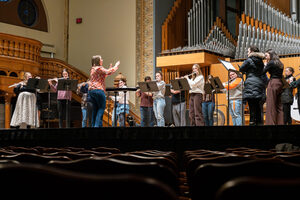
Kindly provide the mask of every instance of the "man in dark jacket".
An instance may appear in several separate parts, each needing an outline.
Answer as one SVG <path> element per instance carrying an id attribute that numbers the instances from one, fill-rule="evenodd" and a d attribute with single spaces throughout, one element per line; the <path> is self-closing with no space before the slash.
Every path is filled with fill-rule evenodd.
<path id="1" fill-rule="evenodd" d="M 250 116 L 250 120 L 249 125 L 259 125 L 263 124 L 262 119 L 262 108 L 260 105 L 260 103 L 265 96 L 265 84 L 262 77 L 262 73 L 264 68 L 264 64 L 263 61 L 264 55 L 263 53 L 259 53 L 259 49 L 255 46 L 251 46 L 248 50 L 248 57 L 244 62 L 240 69 L 241 72 L 246 74 L 246 79 L 244 85 L 243 95 L 243 99 L 247 101 L 249 106 Z"/>

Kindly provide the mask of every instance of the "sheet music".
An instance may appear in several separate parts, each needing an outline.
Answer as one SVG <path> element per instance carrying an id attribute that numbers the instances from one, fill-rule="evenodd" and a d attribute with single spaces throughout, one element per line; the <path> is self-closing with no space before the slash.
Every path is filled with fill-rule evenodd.
<path id="1" fill-rule="evenodd" d="M 229 70 L 236 71 L 237 71 L 235 67 L 229 62 L 219 59 L 219 60 L 229 72 Z"/>

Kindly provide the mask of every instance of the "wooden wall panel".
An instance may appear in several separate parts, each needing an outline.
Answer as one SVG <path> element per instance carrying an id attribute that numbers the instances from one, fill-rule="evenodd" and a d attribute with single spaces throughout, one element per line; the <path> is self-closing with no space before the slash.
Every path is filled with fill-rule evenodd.
<path id="1" fill-rule="evenodd" d="M 268 4 L 269 4 L 276 8 L 285 13 L 289 16 L 290 16 L 290 0 L 267 0 Z"/>
<path id="2" fill-rule="evenodd" d="M 186 46 L 188 41 L 187 14 L 192 5 L 192 0 L 176 0 L 172 8 L 164 22 L 162 26 L 162 51 L 174 48 Z"/>

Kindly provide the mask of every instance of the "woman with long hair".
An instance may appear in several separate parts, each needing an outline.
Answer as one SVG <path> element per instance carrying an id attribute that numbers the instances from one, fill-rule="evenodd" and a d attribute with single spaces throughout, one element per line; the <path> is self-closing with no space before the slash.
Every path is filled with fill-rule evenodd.
<path id="1" fill-rule="evenodd" d="M 53 91 L 57 92 L 57 106 L 59 121 L 59 128 L 62 128 L 63 126 L 64 113 L 66 113 L 67 116 L 68 114 L 68 121 L 66 118 L 66 127 L 69 128 L 70 126 L 70 112 L 72 95 L 72 91 L 61 90 L 57 90 L 58 83 L 58 78 L 57 80 L 56 78 L 56 82 L 57 83 L 53 84 L 52 80 L 48 80 L 50 86 Z M 59 79 L 65 79 L 65 80 L 69 79 L 69 74 L 67 70 L 68 69 L 63 69 L 62 73 L 62 77 L 60 78 Z"/>
<path id="2" fill-rule="evenodd" d="M 198 64 L 194 64 L 192 68 L 192 72 L 193 72 L 192 78 L 191 78 L 187 75 L 184 77 L 187 79 L 189 84 L 191 88 L 190 92 L 189 105 L 189 111 L 190 125 L 193 126 L 204 126 L 204 120 L 202 112 L 202 105 L 204 90 L 204 83 L 205 85 L 204 77 L 202 74 L 200 67 Z"/>
<path id="3" fill-rule="evenodd" d="M 270 77 L 270 78 L 267 89 L 266 106 L 266 125 L 283 125 L 284 123 L 283 110 L 281 100 L 281 94 L 283 90 L 283 86 L 282 77 L 284 66 L 282 62 L 280 61 L 279 57 L 274 50 L 270 49 L 265 53 L 265 56 L 267 63 L 263 71 L 263 75 L 264 74 L 269 71 Z"/>
<path id="4" fill-rule="evenodd" d="M 162 71 L 161 73 L 160 71 L 156 73 L 156 76 L 157 86 L 159 90 L 153 93 L 153 109 L 155 117 L 156 117 L 157 125 L 158 126 L 162 127 L 165 126 L 164 111 L 166 105 L 165 100 L 165 89 L 166 89 L 165 85 L 166 85 L 164 81 L 162 79 Z"/>
<path id="5" fill-rule="evenodd" d="M 262 108 L 261 103 L 265 96 L 265 83 L 262 74 L 264 67 L 263 59 L 265 54 L 259 52 L 258 48 L 254 46 L 248 47 L 248 57 L 241 66 L 240 71 L 246 74 L 246 79 L 244 83 L 243 97 L 248 103 L 250 115 L 250 120 L 249 125 L 262 125 L 263 123 L 262 112 Z"/>
<path id="6" fill-rule="evenodd" d="M 205 126 L 213 126 L 214 121 L 213 116 L 215 108 L 215 101 L 214 94 L 212 93 L 208 94 L 204 93 L 203 98 L 202 107 L 202 111 L 205 123 Z M 210 79 L 214 77 L 211 75 L 209 75 L 206 80 L 205 84 L 210 85 L 211 85 Z"/>
<path id="7" fill-rule="evenodd" d="M 37 110 L 37 99 L 35 94 L 35 90 L 33 89 L 28 88 L 27 84 L 29 79 L 33 77 L 32 76 L 30 72 L 25 72 L 24 75 L 24 80 L 20 82 L 21 83 L 15 85 L 14 91 L 18 96 L 17 100 L 16 107 L 13 114 L 10 125 L 14 127 L 27 128 L 28 126 L 31 127 L 39 127 L 38 115 Z"/>
<path id="8" fill-rule="evenodd" d="M 92 124 L 93 127 L 102 127 L 103 124 L 102 119 L 103 121 L 103 116 L 106 105 L 105 88 L 105 80 L 107 76 L 112 74 L 117 70 L 120 63 L 120 61 L 116 62 L 116 63 L 113 67 L 111 63 L 110 65 L 111 66 L 107 69 L 102 66 L 103 64 L 103 60 L 101 56 L 97 55 L 92 57 L 92 67 L 90 73 L 89 91 L 90 101 L 91 101 L 93 105 Z"/>

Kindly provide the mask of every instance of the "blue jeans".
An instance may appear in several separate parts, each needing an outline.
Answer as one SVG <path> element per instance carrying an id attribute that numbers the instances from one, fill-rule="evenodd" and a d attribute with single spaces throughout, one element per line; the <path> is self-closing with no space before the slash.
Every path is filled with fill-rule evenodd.
<path id="1" fill-rule="evenodd" d="M 82 126 L 83 128 L 88 126 L 89 127 L 93 126 L 92 125 L 92 108 L 93 110 L 92 104 L 91 102 L 87 102 L 87 106 L 85 107 L 83 107 L 81 108 L 82 112 Z M 87 123 L 88 121 L 88 125 Z"/>
<path id="2" fill-rule="evenodd" d="M 152 127 L 154 126 L 154 122 L 153 107 L 140 107 L 141 121 L 141 127 Z"/>
<path id="3" fill-rule="evenodd" d="M 83 128 L 86 127 L 87 122 L 86 124 L 87 120 L 87 108 L 83 108 L 81 109 L 82 111 L 82 126 Z"/>
<path id="4" fill-rule="evenodd" d="M 124 108 L 124 104 L 121 104 L 117 103 L 116 106 L 117 106 L 116 109 L 114 107 L 112 114 L 112 126 L 117 126 L 117 122 L 119 121 L 119 126 L 124 126 L 124 122 L 126 119 L 124 117 L 124 111 L 127 114 L 129 114 L 129 104 L 126 104 Z M 116 120 L 115 119 L 115 114 L 116 116 Z M 116 122 L 116 123 L 115 125 L 115 120 Z"/>
<path id="5" fill-rule="evenodd" d="M 231 113 L 232 121 L 234 126 L 241 126 L 242 124 L 242 100 L 230 100 L 229 104 L 230 104 L 229 109 L 230 115 Z"/>
<path id="6" fill-rule="evenodd" d="M 213 126 L 213 116 L 215 105 L 213 102 L 202 102 L 202 111 L 205 122 L 205 125 L 208 126 Z"/>
<path id="7" fill-rule="evenodd" d="M 104 111 L 106 106 L 106 99 L 104 91 L 102 90 L 96 89 L 98 90 L 93 90 L 89 91 L 90 98 L 91 102 L 93 105 L 92 123 L 92 127 L 102 127 L 103 125 L 103 121 L 102 123 Z"/>
<path id="8" fill-rule="evenodd" d="M 153 101 L 153 108 L 154 112 L 157 122 L 157 126 L 165 126 L 164 111 L 165 105 L 166 107 L 165 99 L 163 98 L 158 98 Z"/>

